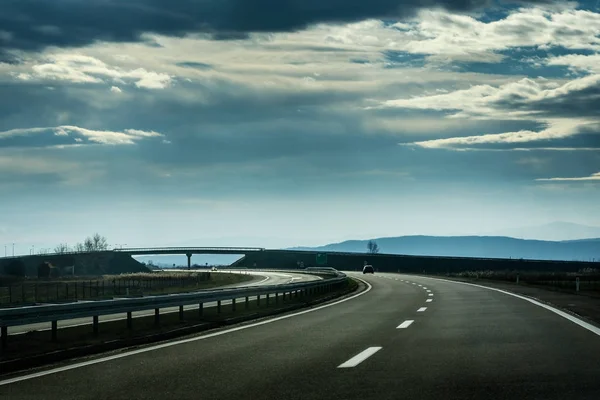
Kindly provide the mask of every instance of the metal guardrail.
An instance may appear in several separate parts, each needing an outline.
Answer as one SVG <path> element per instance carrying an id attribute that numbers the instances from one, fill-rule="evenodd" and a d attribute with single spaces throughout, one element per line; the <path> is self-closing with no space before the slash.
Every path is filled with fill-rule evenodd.
<path id="1" fill-rule="evenodd" d="M 256 297 L 260 302 L 260 296 L 267 296 L 271 294 L 310 294 L 316 291 L 327 291 L 335 289 L 346 280 L 346 275 L 340 272 L 329 272 L 330 278 L 315 281 L 259 286 L 250 286 L 226 289 L 216 289 L 187 293 L 140 297 L 142 298 L 124 298 L 63 304 L 41 305 L 12 308 L 0 309 L 0 318 L 1 344 L 2 348 L 7 346 L 8 327 L 47 322 L 52 322 L 52 337 L 55 341 L 57 334 L 57 321 L 88 317 L 93 318 L 94 333 L 98 333 L 98 316 L 123 313 L 127 313 L 128 327 L 131 327 L 132 312 L 154 309 L 157 319 L 161 308 L 174 307 L 179 306 L 182 317 L 184 305 L 198 304 L 201 310 L 204 303 L 217 302 L 220 311 L 220 302 L 226 300 L 233 300 L 246 297 L 246 303 L 249 297 Z M 283 273 L 290 271 L 278 270 Z"/>

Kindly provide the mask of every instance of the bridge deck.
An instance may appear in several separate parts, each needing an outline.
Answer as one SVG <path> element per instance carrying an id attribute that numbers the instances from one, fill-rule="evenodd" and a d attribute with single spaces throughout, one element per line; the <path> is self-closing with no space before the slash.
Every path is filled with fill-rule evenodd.
<path id="1" fill-rule="evenodd" d="M 255 252 L 260 252 L 265 250 L 264 248 L 242 247 L 166 247 L 162 248 L 123 248 L 113 250 L 116 252 L 124 253 L 132 255 L 147 255 L 170 254 L 245 254 Z"/>

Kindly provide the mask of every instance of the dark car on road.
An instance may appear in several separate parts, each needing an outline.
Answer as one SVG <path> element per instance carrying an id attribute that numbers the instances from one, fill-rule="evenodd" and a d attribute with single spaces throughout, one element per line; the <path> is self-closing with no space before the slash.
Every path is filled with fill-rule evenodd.
<path id="1" fill-rule="evenodd" d="M 373 266 L 369 265 L 365 265 L 363 268 L 363 274 L 365 274 L 369 273 L 374 274 L 374 270 Z"/>

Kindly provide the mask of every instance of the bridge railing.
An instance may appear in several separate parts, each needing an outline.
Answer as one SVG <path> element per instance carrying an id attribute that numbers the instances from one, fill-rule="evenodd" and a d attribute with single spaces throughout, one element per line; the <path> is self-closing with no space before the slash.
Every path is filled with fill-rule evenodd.
<path id="1" fill-rule="evenodd" d="M 338 272 L 330 275 L 327 279 L 277 285 L 251 286 L 226 289 L 217 289 L 186 293 L 143 297 L 139 298 L 125 298 L 64 304 L 40 305 L 14 308 L 0 309 L 0 319 L 1 347 L 6 348 L 8 341 L 8 327 L 47 322 L 51 322 L 52 337 L 55 341 L 57 337 L 57 321 L 79 318 L 91 318 L 94 334 L 98 332 L 99 316 L 123 313 L 127 313 L 127 325 L 130 329 L 132 325 L 132 313 L 138 311 L 155 310 L 155 317 L 157 321 L 161 309 L 171 307 L 179 307 L 180 318 L 183 318 L 183 307 L 187 305 L 198 305 L 200 312 L 205 303 L 217 302 L 217 309 L 220 313 L 221 302 L 231 300 L 235 311 L 235 299 L 244 298 L 247 306 L 250 298 L 255 297 L 259 303 L 262 295 L 268 303 L 270 295 L 287 295 L 304 296 L 315 293 L 326 292 L 339 289 L 346 281 L 346 275 Z"/>
<path id="2" fill-rule="evenodd" d="M 219 251 L 238 251 L 243 252 L 260 251 L 264 251 L 266 248 L 248 247 L 188 247 L 160 247 L 138 248 L 116 248 L 112 251 L 119 252 L 125 252 L 148 251 L 212 251 L 210 250 Z"/>

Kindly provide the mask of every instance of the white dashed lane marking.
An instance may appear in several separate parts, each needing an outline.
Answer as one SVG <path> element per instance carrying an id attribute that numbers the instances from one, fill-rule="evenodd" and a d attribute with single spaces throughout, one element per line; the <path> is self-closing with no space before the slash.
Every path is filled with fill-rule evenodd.
<path id="1" fill-rule="evenodd" d="M 422 307 L 418 309 L 417 312 L 423 312 L 428 308 L 426 307 Z"/>
<path id="2" fill-rule="evenodd" d="M 405 321 L 396 328 L 398 329 L 404 329 L 409 327 L 414 321 L 415 320 L 407 320 Z"/>
<path id="3" fill-rule="evenodd" d="M 370 347 L 353 357 L 347 361 L 339 365 L 338 368 L 351 368 L 356 366 L 364 361 L 373 355 L 377 352 L 383 348 L 381 347 Z"/>

